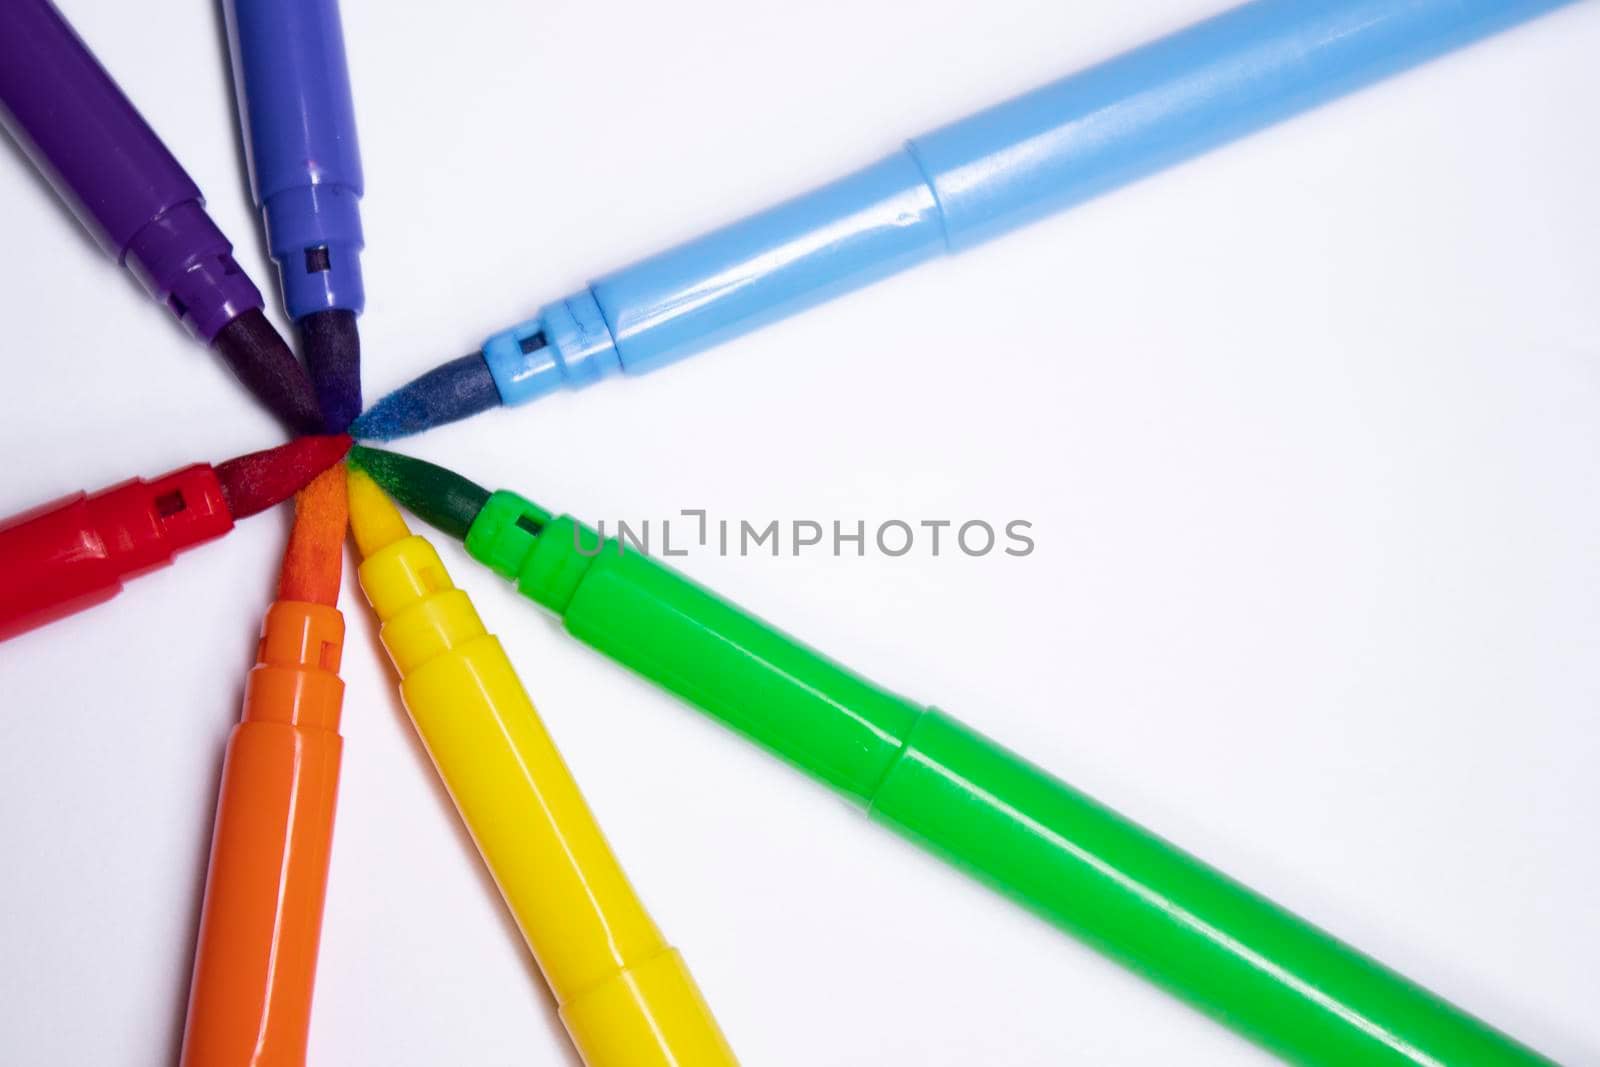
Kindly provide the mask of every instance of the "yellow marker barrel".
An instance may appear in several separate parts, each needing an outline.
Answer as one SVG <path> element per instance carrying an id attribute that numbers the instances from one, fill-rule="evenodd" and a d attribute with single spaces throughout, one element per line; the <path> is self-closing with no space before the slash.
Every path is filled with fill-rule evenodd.
<path id="1" fill-rule="evenodd" d="M 487 633 L 466 593 L 454 587 L 432 544 L 410 532 L 395 507 L 363 472 L 349 473 L 349 518 L 361 554 L 360 585 L 382 624 L 380 637 L 402 679 L 401 696 L 419 734 L 557 1000 L 563 1022 L 587 1067 L 711 1067 L 738 1063 L 678 952 L 668 945 L 637 897 L 496 637 Z"/>

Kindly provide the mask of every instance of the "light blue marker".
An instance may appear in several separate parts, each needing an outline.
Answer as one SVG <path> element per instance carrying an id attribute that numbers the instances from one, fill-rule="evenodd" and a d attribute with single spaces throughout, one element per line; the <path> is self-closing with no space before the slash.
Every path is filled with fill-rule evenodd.
<path id="1" fill-rule="evenodd" d="M 956 251 L 1123 185 L 1572 0 L 1257 0 L 911 141 L 900 151 L 854 174 L 594 281 L 589 287 L 541 308 L 535 317 L 490 337 L 480 352 L 445 364 L 386 397 L 357 421 L 351 432 L 377 440 L 399 437 L 494 406 L 521 404 L 563 387 L 583 386 L 616 374 L 649 371 L 947 251 Z"/>

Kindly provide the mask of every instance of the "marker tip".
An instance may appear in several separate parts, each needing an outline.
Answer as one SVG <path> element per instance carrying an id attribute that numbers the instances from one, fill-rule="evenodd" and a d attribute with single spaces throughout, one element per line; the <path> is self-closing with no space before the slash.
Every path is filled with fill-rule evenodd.
<path id="1" fill-rule="evenodd" d="M 488 366 L 480 353 L 472 353 L 441 365 L 386 395 L 350 424 L 350 433 L 359 439 L 389 441 L 461 419 L 499 405 L 501 400 Z"/>
<path id="2" fill-rule="evenodd" d="M 298 434 L 322 432 L 323 420 L 311 382 L 287 344 L 258 307 L 234 317 L 213 339 L 212 345 L 240 381 L 281 419 L 287 428 Z"/>
<path id="3" fill-rule="evenodd" d="M 275 448 L 247 454 L 216 465 L 214 469 L 230 512 L 236 520 L 261 512 L 287 499 L 344 456 L 350 447 L 351 438 L 341 435 L 303 437 Z"/>
<path id="4" fill-rule="evenodd" d="M 298 323 L 304 353 L 323 418 L 322 429 L 324 433 L 344 433 L 361 410 L 360 341 L 355 312 L 342 309 L 330 309 L 305 316 Z"/>

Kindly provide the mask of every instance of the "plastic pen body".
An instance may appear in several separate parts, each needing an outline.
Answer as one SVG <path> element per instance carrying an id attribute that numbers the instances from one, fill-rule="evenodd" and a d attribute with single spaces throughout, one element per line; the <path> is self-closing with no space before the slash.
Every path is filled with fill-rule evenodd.
<path id="1" fill-rule="evenodd" d="M 278 266 L 286 309 L 295 321 L 320 310 L 341 309 L 359 313 L 365 305 L 359 254 L 364 244 L 358 203 L 363 193 L 363 177 L 337 0 L 228 0 L 224 3 L 242 124 L 245 130 L 252 188 L 264 218 L 270 251 Z"/>
<path id="2" fill-rule="evenodd" d="M 208 343 L 233 319 L 264 304 L 261 295 L 233 258 L 231 244 L 205 211 L 199 189 L 48 0 L 10 0 L 0 6 L 0 119 L 98 242 L 196 335 Z"/>
<path id="3" fill-rule="evenodd" d="M 88 495 L 81 492 L 0 523 L 0 641 L 115 597 L 125 580 L 170 563 L 173 554 L 227 533 L 234 525 L 216 474 L 208 464 L 196 464 L 151 480 L 134 479 Z"/>
<path id="4" fill-rule="evenodd" d="M 367 555 L 359 571 L 361 585 L 382 623 L 381 638 L 402 678 L 401 693 L 413 722 L 556 998 L 562 1019 L 588 1067 L 711 1066 L 737 1063 L 680 956 L 663 938 L 632 888 L 500 645 L 484 628 L 465 593 L 453 587 L 433 547 L 421 537 L 404 535 Z M 351 479 L 351 520 L 362 540 L 363 507 L 393 507 L 377 497 L 378 489 Z"/>
<path id="5" fill-rule="evenodd" d="M 848 177 L 606 276 L 486 342 L 482 351 L 503 404 L 520 404 L 560 387 L 578 387 L 619 372 L 643 373 L 941 253 L 961 249 L 1169 166 L 1571 0 L 1257 0 L 911 141 L 901 151 Z"/>
<path id="6" fill-rule="evenodd" d="M 951 719 L 884 690 L 642 554 L 624 550 L 565 516 L 557 518 L 514 494 L 494 493 L 467 531 L 468 552 L 517 584 L 520 592 L 557 612 L 572 635 L 668 689 L 859 803 L 876 819 L 971 873 L 1271 1050 L 1297 1062 L 1331 1065 L 1540 1065 L 1540 1056 Z"/>
<path id="7" fill-rule="evenodd" d="M 242 718 L 229 739 L 222 776 L 181 1059 L 184 1067 L 301 1067 L 305 1062 L 312 996 L 330 854 L 342 745 L 338 732 L 344 686 L 338 675 L 344 631 L 342 614 L 327 605 L 279 600 L 264 619 L 257 661 L 247 680 Z"/>

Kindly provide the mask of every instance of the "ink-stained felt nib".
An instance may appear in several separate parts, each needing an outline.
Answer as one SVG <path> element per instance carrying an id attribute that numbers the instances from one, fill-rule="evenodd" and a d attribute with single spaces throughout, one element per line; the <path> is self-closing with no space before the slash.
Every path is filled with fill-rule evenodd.
<path id="1" fill-rule="evenodd" d="M 481 353 L 472 353 L 441 365 L 382 398 L 350 425 L 350 432 L 358 439 L 387 441 L 458 420 L 499 405 L 501 399 L 487 364 Z"/>
<path id="2" fill-rule="evenodd" d="M 360 557 L 365 560 L 392 544 L 410 537 L 410 530 L 398 508 L 370 476 L 353 463 L 346 463 L 345 467 L 347 474 L 346 487 L 350 529 Z"/>
<path id="3" fill-rule="evenodd" d="M 445 468 L 401 454 L 357 445 L 350 450 L 349 465 L 364 472 L 400 504 L 431 525 L 459 540 L 464 540 L 471 525 L 491 495 L 489 491 Z"/>
<path id="4" fill-rule="evenodd" d="M 342 435 L 304 437 L 276 448 L 248 454 L 216 465 L 214 469 L 230 512 L 236 520 L 255 514 L 287 499 L 342 458 L 349 449 L 352 439 Z"/>
<path id="5" fill-rule="evenodd" d="M 344 535 L 347 525 L 346 473 L 342 465 L 336 464 L 315 477 L 295 498 L 295 519 L 281 569 L 277 599 L 336 606 L 341 580 Z"/>
<path id="6" fill-rule="evenodd" d="M 213 346 L 243 384 L 277 415 L 287 428 L 297 434 L 322 432 L 323 418 L 310 380 L 287 344 L 257 307 L 245 312 L 228 323 L 214 338 Z"/>
<path id="7" fill-rule="evenodd" d="M 356 313 L 343 309 L 330 309 L 305 316 L 298 322 L 303 351 L 323 418 L 323 433 L 343 433 L 361 412 L 360 343 Z"/>

